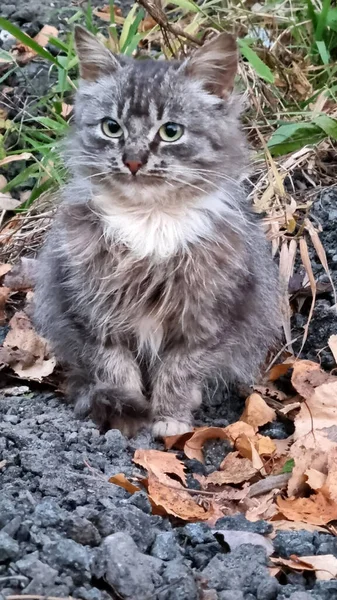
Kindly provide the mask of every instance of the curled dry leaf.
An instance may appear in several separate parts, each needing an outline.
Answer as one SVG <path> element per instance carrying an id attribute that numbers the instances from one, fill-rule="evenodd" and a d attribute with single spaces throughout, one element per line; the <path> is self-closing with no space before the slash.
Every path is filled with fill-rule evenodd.
<path id="1" fill-rule="evenodd" d="M 36 333 L 27 315 L 22 311 L 16 313 L 10 321 L 10 330 L 5 338 L 3 351 L 7 351 L 10 358 L 12 354 L 15 361 L 8 361 L 15 373 L 21 378 L 39 381 L 51 374 L 56 366 L 56 362 L 55 358 L 51 356 L 48 347 L 47 342 Z"/>
<path id="2" fill-rule="evenodd" d="M 258 432 L 258 428 L 276 419 L 276 414 L 275 410 L 268 406 L 267 404 L 260 394 L 254 393 L 247 398 L 244 411 L 241 416 L 240 420 L 251 425 Z"/>
<path id="3" fill-rule="evenodd" d="M 295 521 L 302 521 L 306 523 L 323 526 L 332 521 L 337 519 L 337 503 L 336 503 L 328 498 L 319 491 L 318 493 L 314 494 L 307 498 L 287 498 L 277 497 L 277 503 L 280 511 L 287 519 Z"/>
<path id="4" fill-rule="evenodd" d="M 310 488 L 316 491 L 322 488 L 326 482 L 327 476 L 328 475 L 324 474 L 316 469 L 310 468 L 305 471 L 305 475 L 307 479 L 306 483 L 310 486 Z"/>
<path id="5" fill-rule="evenodd" d="M 142 489 L 138 486 L 129 481 L 123 473 L 119 473 L 109 478 L 109 483 L 112 483 L 120 487 L 121 487 L 127 491 L 132 494 L 136 492 L 141 490 Z"/>
<path id="6" fill-rule="evenodd" d="M 12 162 L 24 160 L 28 160 L 33 157 L 33 154 L 28 152 L 24 152 L 24 153 L 9 156 L 4 158 L 0 160 L 0 167 L 8 164 Z"/>
<path id="7" fill-rule="evenodd" d="M 13 198 L 10 194 L 6 194 L 0 193 L 0 211 L 6 210 L 7 211 L 12 211 L 19 207 L 21 203 L 21 201 L 19 201 Z"/>
<path id="8" fill-rule="evenodd" d="M 192 430 L 191 432 L 187 432 L 183 434 L 174 435 L 170 436 L 167 436 L 163 438 L 165 449 L 169 450 L 173 448 L 181 450 L 183 450 L 185 445 L 186 441 L 191 438 L 194 432 Z"/>
<path id="9" fill-rule="evenodd" d="M 186 476 L 184 471 L 185 467 L 183 463 L 177 459 L 176 454 L 149 449 L 150 450 L 137 449 L 133 459 L 135 463 L 141 466 L 158 478 L 158 480 L 169 485 L 176 485 L 178 482 L 168 475 L 170 474 L 176 475 L 186 485 Z"/>
<path id="10" fill-rule="evenodd" d="M 195 459 L 201 462 L 204 462 L 204 458 L 202 448 L 205 442 L 210 439 L 228 439 L 227 428 L 209 427 L 204 427 L 196 430 L 193 434 L 186 442 L 184 446 L 184 452 L 187 457 L 191 459 Z"/>
<path id="11" fill-rule="evenodd" d="M 330 580 L 336 578 L 337 574 L 337 558 L 333 555 L 326 555 L 304 556 L 298 557 L 293 555 L 288 559 L 284 559 L 280 557 L 275 558 L 271 558 L 271 560 L 274 564 L 288 567 L 292 570 L 305 571 L 315 571 L 316 578 L 319 580 Z"/>
<path id="12" fill-rule="evenodd" d="M 337 406 L 336 402 L 337 392 L 337 377 L 328 374 L 320 369 L 319 365 L 310 361 L 297 361 L 294 366 L 292 381 L 295 388 L 305 399 L 295 419 L 295 430 L 294 437 L 295 441 L 290 450 L 290 457 L 294 458 L 295 464 L 288 488 L 289 496 L 300 493 L 307 479 L 305 472 L 309 469 L 314 469 L 324 474 L 328 473 L 328 465 L 329 455 L 337 446 Z M 329 485 L 333 485 L 332 476 L 329 481 Z"/>
<path id="13" fill-rule="evenodd" d="M 203 479 L 203 486 L 214 485 L 237 484 L 248 481 L 258 473 L 258 471 L 253 465 L 252 461 L 246 458 L 241 458 L 238 452 L 230 452 L 221 463 L 221 471 L 217 471 L 212 473 Z"/>

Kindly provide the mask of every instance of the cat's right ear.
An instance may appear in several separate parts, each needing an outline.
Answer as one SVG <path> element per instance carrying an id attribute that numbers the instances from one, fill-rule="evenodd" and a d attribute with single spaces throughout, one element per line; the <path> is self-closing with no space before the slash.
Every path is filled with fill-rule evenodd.
<path id="1" fill-rule="evenodd" d="M 97 81 L 97 79 L 103 75 L 110 75 L 118 70 L 121 66 L 116 57 L 104 46 L 97 40 L 97 38 L 81 26 L 77 25 L 74 32 L 75 36 L 75 46 L 79 59 L 80 75 L 82 79 L 89 81 Z"/>

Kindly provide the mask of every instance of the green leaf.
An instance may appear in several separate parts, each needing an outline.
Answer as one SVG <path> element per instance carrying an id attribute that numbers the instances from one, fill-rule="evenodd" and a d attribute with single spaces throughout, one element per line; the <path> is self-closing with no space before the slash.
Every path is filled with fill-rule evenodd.
<path id="1" fill-rule="evenodd" d="M 268 66 L 262 61 L 256 53 L 243 39 L 238 40 L 240 49 L 242 54 L 248 61 L 253 68 L 260 77 L 269 83 L 274 83 L 274 76 L 272 72 Z"/>
<path id="2" fill-rule="evenodd" d="M 324 65 L 328 65 L 330 62 L 330 55 L 328 50 L 324 41 L 316 41 L 316 44 L 321 58 Z"/>
<path id="3" fill-rule="evenodd" d="M 294 459 L 289 459 L 284 465 L 282 469 L 281 473 L 290 473 L 292 472 L 295 465 L 295 463 Z"/>
<path id="4" fill-rule="evenodd" d="M 131 26 L 133 22 L 138 8 L 138 4 L 134 4 L 130 10 L 124 22 L 120 38 L 120 48 L 122 49 L 125 45 L 127 41 L 129 35 L 129 31 Z"/>
<path id="5" fill-rule="evenodd" d="M 322 40 L 325 29 L 326 29 L 328 12 L 330 8 L 331 1 L 329 0 L 323 0 L 322 9 L 318 16 L 317 27 L 316 25 L 315 34 L 315 38 L 316 42 Z"/>
<path id="6" fill-rule="evenodd" d="M 198 5 L 194 2 L 190 0 L 170 0 L 170 4 L 174 5 L 186 11 L 195 13 L 200 12 L 200 9 Z"/>
<path id="7" fill-rule="evenodd" d="M 22 184 L 26 182 L 30 177 L 38 178 L 39 166 L 36 162 L 26 168 L 10 181 L 6 185 L 2 190 L 2 193 L 6 193 L 8 192 L 17 186 Z"/>
<path id="8" fill-rule="evenodd" d="M 321 127 L 313 123 L 289 123 L 280 126 L 272 135 L 267 145 L 270 151 L 273 156 L 278 156 L 298 150 L 307 145 L 316 144 L 326 137 L 326 136 Z"/>
<path id="9" fill-rule="evenodd" d="M 315 30 L 317 26 L 318 18 L 311 0 L 307 0 L 307 2 L 308 16 L 312 23 L 313 29 Z"/>
<path id="10" fill-rule="evenodd" d="M 337 120 L 334 119 L 324 114 L 320 114 L 322 115 L 319 115 L 313 119 L 313 123 L 314 123 L 324 131 L 327 135 L 335 140 L 337 140 Z"/>
<path id="11" fill-rule="evenodd" d="M 30 48 L 38 55 L 43 58 L 51 62 L 57 66 L 60 66 L 58 60 L 47 50 L 41 46 L 35 41 L 23 32 L 17 27 L 2 17 L 0 17 L 0 28 L 1 28 L 7 31 L 16 38 L 16 39 Z"/>
<path id="12" fill-rule="evenodd" d="M 68 124 L 61 116 L 57 115 L 55 115 L 56 119 L 55 120 L 49 117 L 36 117 L 36 119 L 35 120 L 43 125 L 49 130 L 62 134 L 65 133 L 68 128 Z"/>
<path id="13" fill-rule="evenodd" d="M 337 8 L 331 8 L 328 12 L 327 16 L 327 20 L 326 22 L 327 26 L 331 28 L 333 31 L 337 32 Z"/>

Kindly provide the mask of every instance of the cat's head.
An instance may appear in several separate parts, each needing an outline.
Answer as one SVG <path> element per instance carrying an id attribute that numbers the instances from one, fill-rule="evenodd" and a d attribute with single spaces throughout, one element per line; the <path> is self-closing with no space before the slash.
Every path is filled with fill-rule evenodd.
<path id="1" fill-rule="evenodd" d="M 246 161 L 246 148 L 239 126 L 237 104 L 231 96 L 237 69 L 238 54 L 234 38 L 224 32 L 194 52 L 191 57 L 182 62 L 145 59 L 136 60 L 112 53 L 93 36 L 81 27 L 77 27 L 75 33 L 76 48 L 79 57 L 81 81 L 75 104 L 75 137 L 72 141 L 70 163 L 76 171 L 89 178 L 94 186 L 106 190 L 113 188 L 138 202 L 155 185 L 158 197 L 161 189 L 197 195 L 238 180 Z"/>

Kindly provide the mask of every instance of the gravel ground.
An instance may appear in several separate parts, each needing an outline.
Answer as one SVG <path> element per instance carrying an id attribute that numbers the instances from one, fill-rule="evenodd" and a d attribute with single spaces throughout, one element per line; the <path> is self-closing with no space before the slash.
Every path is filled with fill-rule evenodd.
<path id="1" fill-rule="evenodd" d="M 72 410 L 53 394 L 33 392 L 23 396 L 0 396 L 0 461 L 6 461 L 0 472 L 0 599 L 19 594 L 65 597 L 69 595 L 86 600 L 130 599 L 135 600 L 333 600 L 337 599 L 337 581 L 316 582 L 313 576 L 294 573 L 278 581 L 269 575 L 264 548 L 247 544 L 228 553 L 207 525 L 200 524 L 181 525 L 151 514 L 149 502 L 142 492 L 132 495 L 107 482 L 107 477 L 119 472 L 130 475 L 138 472 L 131 459 L 137 447 L 160 447 L 145 433 L 130 441 L 113 429 L 101 437 L 92 422 L 75 420 Z M 66 26 L 65 19 L 78 10 L 67 0 L 18 2 L 14 0 L 1 0 L 1 15 L 20 25 L 29 35 L 35 35 L 44 23 L 55 24 L 61 32 Z M 331 354 L 325 348 L 329 335 L 336 332 L 336 319 L 331 309 L 333 299 L 330 293 L 318 298 L 304 355 L 315 360 L 319 357 L 326 368 L 334 366 Z M 280 532 L 273 541 L 276 553 L 284 558 L 292 555 L 337 554 L 337 539 L 329 535 L 302 531 L 293 533 Z M 324 193 L 316 202 L 312 213 L 323 226 L 322 240 L 327 252 L 330 269 L 337 284 L 337 189 Z M 233 391 L 218 390 L 198 415 L 198 422 L 222 426 L 237 419 L 242 410 L 242 402 Z M 45 93 L 50 83 L 48 68 L 37 60 L 22 69 L 15 82 L 17 96 L 28 84 L 36 97 Z M 249 523 L 241 516 L 223 518 L 216 528 L 268 533 L 272 526 L 264 522 Z M 223 448 L 215 443 L 208 446 L 204 470 L 208 473 L 216 470 L 223 455 Z M 281 423 L 264 428 L 266 434 L 280 438 L 288 436 Z M 326 276 L 313 251 L 311 256 L 319 281 L 326 282 Z M 7 50 L 13 42 L 0 30 L 0 45 Z M 306 317 L 298 314 L 294 319 L 294 327 L 300 332 Z"/>

